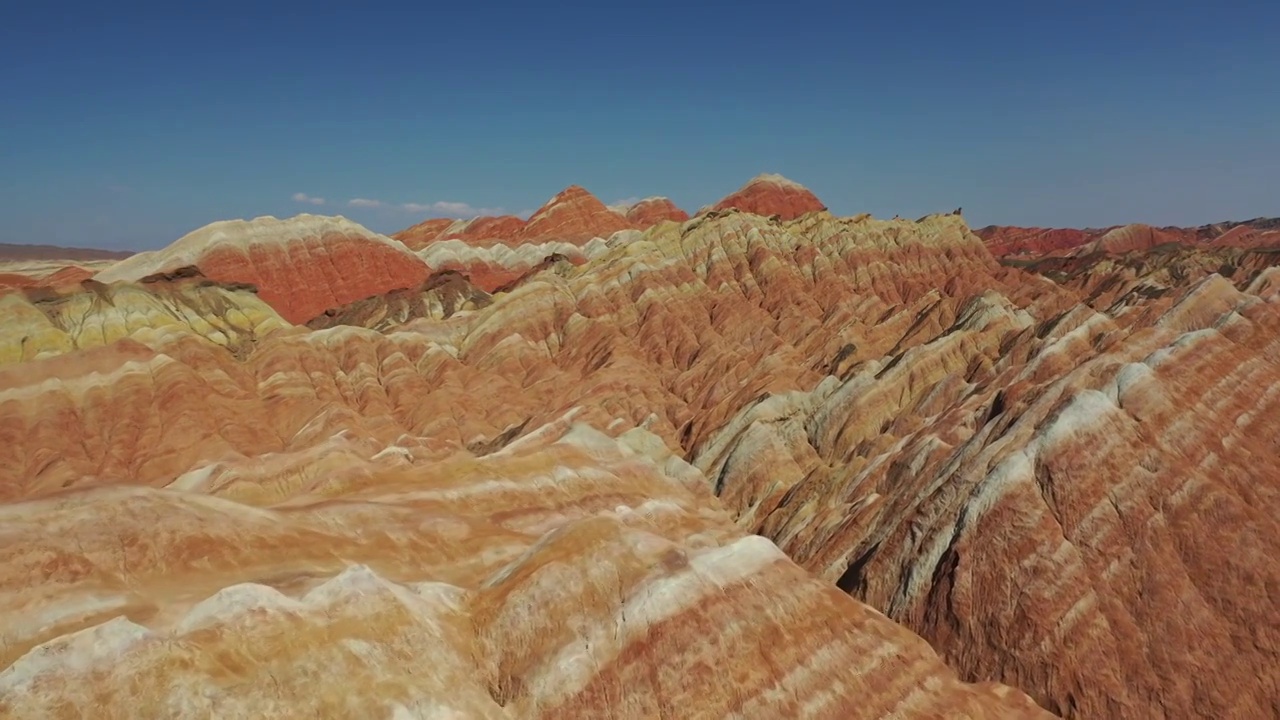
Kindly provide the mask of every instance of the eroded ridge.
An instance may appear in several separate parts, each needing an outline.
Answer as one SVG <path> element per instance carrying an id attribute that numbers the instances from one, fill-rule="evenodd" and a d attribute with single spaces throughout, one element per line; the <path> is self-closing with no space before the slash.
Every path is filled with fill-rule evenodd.
<path id="1" fill-rule="evenodd" d="M 65 350 L 0 371 L 0 490 L 14 508 L 117 506 L 179 500 L 259 522 L 271 540 L 269 551 L 201 529 L 232 522 L 182 522 L 153 563 L 174 587 L 200 588 L 179 600 L 123 571 L 102 580 L 144 608 L 111 626 L 103 643 L 172 648 L 197 604 L 244 582 L 275 589 L 238 590 L 209 607 L 243 602 L 311 624 L 337 588 L 365 584 L 434 618 L 461 618 L 455 647 L 475 703 L 457 712 L 548 715 L 865 716 L 967 713 L 1026 713 L 1026 697 L 1065 717 L 1265 717 L 1276 704 L 1280 624 L 1268 600 L 1279 586 L 1276 457 L 1280 276 L 1258 249 L 1190 248 L 1170 255 L 1074 256 L 1029 269 L 1000 263 L 957 214 L 888 221 L 808 210 L 791 219 L 723 209 L 588 241 L 580 258 L 530 273 L 490 295 L 459 279 L 438 287 L 344 304 L 330 329 L 284 327 L 262 334 L 239 356 L 200 332 L 130 335 L 99 348 Z M 98 573 L 106 561 L 79 562 L 75 552 L 101 553 L 102 537 L 77 550 L 47 550 L 49 521 L 27 528 L 28 565 L 63 556 L 76 573 Z M 12 643 L 14 660 L 63 656 L 36 648 L 122 614 L 109 609 Z M 427 691 L 400 668 L 385 711 L 428 714 Z M 397 523 L 418 527 L 427 512 L 454 532 L 422 552 Z M 506 593 L 534 592 L 541 615 L 496 621 Z M 11 605 L 25 612 L 63 602 L 60 578 Z M 681 507 L 662 528 L 631 524 L 647 502 Z M 191 701 L 234 715 L 237 699 L 210 689 Z M 922 637 L 964 681 L 1004 685 L 959 685 L 907 628 Z M 690 592 L 702 610 L 653 614 Z M 385 670 L 351 669 L 356 650 L 333 663 L 348 678 Z M 230 568 L 271 564 L 271 572 L 209 569 L 221 552 Z M 524 587 L 545 563 L 551 589 Z M 191 681 L 225 689 L 215 668 Z M 170 553 L 196 569 L 165 570 Z M 271 702 L 276 681 L 249 705 Z M 1231 273 L 1211 253 L 1233 253 Z M 620 471 L 643 455 L 646 471 Z M 642 597 L 640 587 L 679 588 Z M 182 667 L 206 668 L 197 652 Z M 549 629 L 568 624 L 573 642 Z"/>
<path id="2" fill-rule="evenodd" d="M 705 478 L 642 429 L 611 438 L 575 421 L 572 414 L 480 459 L 465 453 L 431 465 L 412 466 L 401 448 L 387 448 L 362 476 L 300 485 L 269 509 L 236 502 L 236 487 L 188 476 L 167 489 L 104 486 L 11 505 L 0 511 L 2 594 L 0 598 L 0 712 L 16 717 L 82 716 L 343 717 L 830 717 L 937 716 L 1048 717 L 1027 698 L 1000 685 L 960 683 L 923 640 L 797 567 L 769 541 L 741 533 L 710 495 Z"/>

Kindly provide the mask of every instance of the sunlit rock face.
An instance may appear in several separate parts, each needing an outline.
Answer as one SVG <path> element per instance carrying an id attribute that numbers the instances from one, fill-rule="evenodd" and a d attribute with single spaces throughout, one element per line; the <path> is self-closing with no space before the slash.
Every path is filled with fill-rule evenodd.
<path id="1" fill-rule="evenodd" d="M 307 326 L 314 329 L 322 329 L 343 325 L 371 328 L 379 330 L 390 330 L 419 318 L 445 319 L 459 312 L 473 311 L 491 303 L 491 296 L 473 285 L 468 278 L 455 271 L 446 270 L 435 273 L 421 286 L 403 290 L 395 290 L 331 309 L 308 322 Z"/>
<path id="2" fill-rule="evenodd" d="M 76 265 L 68 265 L 56 268 L 38 267 L 44 263 L 19 262 L 6 263 L 4 266 L 25 272 L 0 272 L 0 295 L 21 288 L 42 288 L 54 290 L 64 290 L 72 288 L 85 280 L 92 278 L 95 272 L 88 268 Z"/>
<path id="3" fill-rule="evenodd" d="M 188 715 L 224 717 L 762 717 L 1048 717 L 1024 696 L 997 684 L 962 685 L 922 639 L 800 569 L 766 539 L 742 535 L 710 495 L 704 478 L 641 429 L 612 438 L 565 417 L 481 458 L 464 452 L 433 463 L 418 463 L 409 448 L 389 447 L 367 462 L 363 474 L 279 484 L 276 472 L 230 482 L 199 469 L 160 489 L 114 486 L 11 505 L 3 510 L 4 649 L 0 659 L 0 709 L 17 718 L 91 714 L 97 717 Z"/>
<path id="4" fill-rule="evenodd" d="M 627 208 L 625 215 L 635 227 L 643 229 L 650 227 L 660 222 L 670 221 L 675 222 L 683 222 L 689 219 L 689 215 L 673 203 L 670 199 L 663 197 L 651 197 L 643 199 Z"/>
<path id="5" fill-rule="evenodd" d="M 556 195 L 534 213 L 522 229 L 519 237 L 522 242 L 532 242 L 542 240 L 555 240 L 580 244 L 599 237 L 607 237 L 618 231 L 630 229 L 634 226 L 626 217 L 610 209 L 606 205 L 583 188 L 575 185 L 567 188 Z"/>
<path id="6" fill-rule="evenodd" d="M 488 292 L 510 289 L 531 275 L 560 260 L 572 264 L 581 264 L 605 248 L 610 239 L 624 236 L 655 223 L 659 215 L 675 217 L 680 211 L 676 208 L 650 208 L 639 223 L 631 221 L 625 213 L 608 207 L 584 188 L 572 185 L 553 197 L 526 220 L 514 216 L 480 217 L 464 220 L 428 220 L 393 235 L 413 250 L 433 270 L 458 272 L 479 289 Z"/>
<path id="7" fill-rule="evenodd" d="M 129 281 L 194 265 L 211 279 L 225 282 L 253 284 L 262 298 L 289 322 L 305 322 L 328 309 L 391 290 L 417 286 L 427 279 L 430 269 L 402 243 L 370 231 L 344 218 L 304 215 L 282 220 L 270 217 L 212 223 L 187 235 L 160 251 L 139 253 L 102 271 L 95 276 L 101 282 Z"/>
<path id="8" fill-rule="evenodd" d="M 138 292 L 162 305 L 200 290 L 197 316 L 256 303 L 254 332 L 231 344 L 191 319 L 158 333 L 145 323 L 101 342 L 42 341 L 56 350 L 12 356 L 0 383 L 0 716 L 195 714 L 223 717 L 1049 717 L 1268 717 L 1278 702 L 1280 623 L 1271 600 L 1280 584 L 1280 449 L 1272 440 L 1280 429 L 1280 273 L 1261 251 L 1194 247 L 1172 254 L 1133 250 L 1001 264 L 957 214 L 906 221 L 722 209 L 586 242 L 579 258 L 542 265 L 492 295 L 459 273 L 357 298 L 296 327 L 247 287 L 171 275 L 85 288 L 115 299 Z M 36 326 L 74 335 L 18 290 L 25 305 L 0 317 L 0 348 L 21 347 Z"/>
<path id="9" fill-rule="evenodd" d="M 792 220 L 810 212 L 818 212 L 827 209 L 813 193 L 803 186 L 780 175 L 772 174 L 763 174 L 753 179 L 737 191 L 718 202 L 710 209 L 715 210 L 737 209 L 746 212 L 767 216 L 777 216 L 784 220 Z"/>
<path id="10" fill-rule="evenodd" d="M 392 236 L 414 250 L 420 250 L 435 242 L 451 240 L 459 240 L 468 245 L 482 246 L 517 242 L 525 225 L 525 220 L 515 216 L 482 217 L 466 219 L 433 218 L 396 233 Z"/>
<path id="11" fill-rule="evenodd" d="M 989 226 L 975 230 L 996 257 L 1042 257 L 1048 255 L 1087 255 L 1097 253 L 1120 254 L 1133 251 L 1157 250 L 1174 244 L 1205 248 L 1272 248 L 1280 246 L 1280 218 L 1257 218 L 1250 221 L 1217 223 L 1194 227 L 1153 227 L 1142 223 L 1101 229 L 1054 229 L 1007 226 Z"/>
<path id="12" fill-rule="evenodd" d="M 108 285 L 89 279 L 55 289 L 41 285 L 0 296 L 0 366 L 64 354 L 80 349 L 108 346 L 125 339 L 147 342 L 158 347 L 191 335 L 229 350 L 233 356 L 245 357 L 260 337 L 290 326 L 259 298 L 251 286 L 218 283 L 204 277 L 196 268 L 187 267 L 171 275 L 150 276 L 137 283 L 120 283 Z"/>
<path id="13" fill-rule="evenodd" d="M 993 255 L 998 257 L 1013 256 L 1041 256 L 1061 251 L 1066 251 L 1087 244 L 1095 234 L 1093 231 L 1064 228 L 1050 228 L 1002 226 L 989 226 L 974 230 L 983 240 Z"/>

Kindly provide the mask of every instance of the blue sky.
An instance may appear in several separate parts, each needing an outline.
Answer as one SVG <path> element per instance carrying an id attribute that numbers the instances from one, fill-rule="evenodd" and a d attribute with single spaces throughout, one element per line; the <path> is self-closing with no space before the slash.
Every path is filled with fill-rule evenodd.
<path id="1" fill-rule="evenodd" d="M 1280 2 L 1019 2 L 733 3 L 460 3 L 445 9 L 430 3 L 201 3 L 91 3 L 78 1 L 9 7 L 0 26 L 0 241 L 152 249 L 214 219 L 313 212 L 345 215 L 386 233 L 445 210 L 532 210 L 569 183 L 581 184 L 607 202 L 662 193 L 691 211 L 728 193 L 759 172 L 779 172 L 807 185 L 838 213 L 915 216 L 963 206 L 970 223 L 1099 226 L 1134 221 L 1179 225 L 1280 214 L 1280 56 L 1274 44 Z M 378 200 L 382 207 L 351 207 L 351 199 Z"/>

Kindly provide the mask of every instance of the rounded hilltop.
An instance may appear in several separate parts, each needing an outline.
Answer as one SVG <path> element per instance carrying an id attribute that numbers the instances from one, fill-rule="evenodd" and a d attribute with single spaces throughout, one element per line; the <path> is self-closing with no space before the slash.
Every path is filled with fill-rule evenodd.
<path id="1" fill-rule="evenodd" d="M 140 253 L 107 268 L 95 275 L 100 282 L 136 281 L 144 277 L 190 266 L 198 267 L 206 277 L 222 282 L 248 283 L 257 287 L 262 298 L 290 322 L 304 322 L 329 308 L 380 293 L 421 284 L 429 275 L 428 267 L 401 242 L 374 232 L 344 217 L 303 214 L 283 219 L 272 216 L 215 222 L 195 230 L 160 250 Z"/>
<path id="2" fill-rule="evenodd" d="M 737 209 L 744 212 L 767 216 L 778 216 L 784 220 L 792 220 L 811 212 L 826 211 L 826 206 L 806 187 L 781 175 L 765 173 L 753 178 L 738 190 L 709 208 L 715 210 Z"/>

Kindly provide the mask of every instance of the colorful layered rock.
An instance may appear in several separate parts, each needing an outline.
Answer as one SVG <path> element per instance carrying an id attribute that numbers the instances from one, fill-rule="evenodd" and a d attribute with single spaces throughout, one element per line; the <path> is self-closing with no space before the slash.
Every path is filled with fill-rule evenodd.
<path id="1" fill-rule="evenodd" d="M 1280 348 L 1280 273 L 1265 250 L 1178 243 L 1002 263 L 956 214 L 911 220 L 835 217 L 818 206 L 735 208 L 584 241 L 580 262 L 552 261 L 490 296 L 458 272 L 351 300 L 304 328 L 273 320 L 263 292 L 257 323 L 228 343 L 193 319 L 150 330 L 168 311 L 236 319 L 258 297 L 248 288 L 179 273 L 82 287 L 85 299 L 54 298 L 64 312 L 21 290 L 0 324 L 0 347 L 20 349 L 0 375 L 0 714 L 289 716 L 644 717 L 1267 717 L 1280 701 L 1280 624 L 1271 599 L 1280 583 Z M 571 231 L 596 212 L 580 199 L 538 221 Z M 456 238 L 424 244 L 427 253 L 476 248 Z M 118 321 L 82 320 L 126 303 Z"/>
<path id="2" fill-rule="evenodd" d="M 139 253 L 98 273 L 95 278 L 102 282 L 130 281 L 195 265 L 205 276 L 217 281 L 255 285 L 261 297 L 291 323 L 304 322 L 331 308 L 387 291 L 417 286 L 426 280 L 431 270 L 402 243 L 372 232 L 344 218 L 302 214 L 285 220 L 268 217 L 212 223 L 187 235 L 160 251 Z"/>

